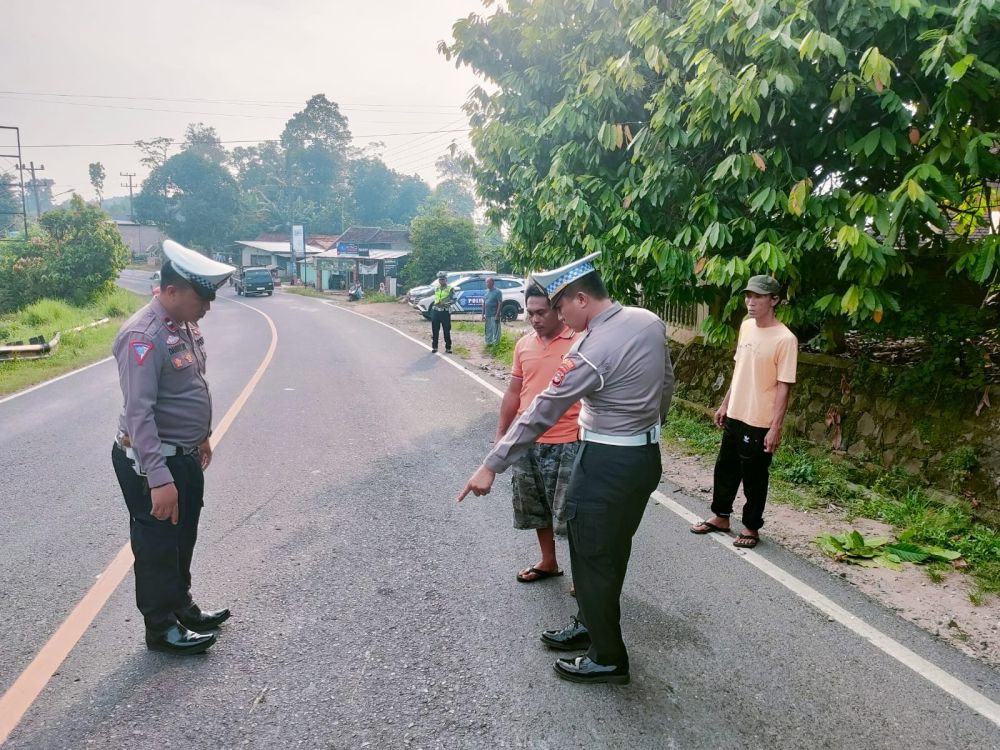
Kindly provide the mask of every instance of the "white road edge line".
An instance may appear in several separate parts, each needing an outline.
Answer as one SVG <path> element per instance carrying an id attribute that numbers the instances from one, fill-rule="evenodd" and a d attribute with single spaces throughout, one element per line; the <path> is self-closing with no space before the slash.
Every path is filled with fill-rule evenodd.
<path id="1" fill-rule="evenodd" d="M 727 537 L 707 535 L 725 549 L 741 557 L 748 563 L 779 583 L 808 604 L 825 614 L 973 710 L 1000 727 L 1000 705 L 840 606 L 818 591 L 754 551 L 738 550 L 729 543 Z M 693 525 L 702 519 L 675 500 L 657 490 L 652 494 L 657 503 Z M 361 317 L 390 329 L 399 335 L 429 350 L 429 346 L 387 323 L 349 309 L 324 301 L 327 306 Z M 442 359 L 502 399 L 502 391 L 448 357 Z"/>

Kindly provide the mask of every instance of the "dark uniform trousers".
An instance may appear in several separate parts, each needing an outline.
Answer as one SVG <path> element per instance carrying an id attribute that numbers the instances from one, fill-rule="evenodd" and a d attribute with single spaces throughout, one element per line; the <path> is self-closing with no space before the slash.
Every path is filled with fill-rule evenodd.
<path id="1" fill-rule="evenodd" d="M 112 448 L 112 461 L 130 516 L 130 540 L 135 561 L 134 568 L 137 605 L 148 627 L 155 630 L 163 629 L 176 621 L 174 612 L 192 603 L 190 570 L 201 510 L 203 505 L 204 477 L 197 453 L 168 457 L 166 461 L 178 493 L 179 522 L 175 525 L 168 519 L 161 521 L 151 515 L 151 495 L 146 478 L 135 473 L 132 462 L 117 445 Z"/>
<path id="2" fill-rule="evenodd" d="M 746 503 L 743 510 L 742 523 L 749 530 L 756 531 L 763 527 L 763 516 L 769 481 L 769 469 L 774 454 L 764 452 L 764 440 L 769 428 L 755 427 L 738 420 L 726 418 L 719 454 L 715 465 L 712 512 L 721 517 L 729 517 L 732 512 L 736 495 L 742 481 Z"/>
<path id="3" fill-rule="evenodd" d="M 628 667 L 628 654 L 621 635 L 620 620 L 620 597 L 630 555 L 632 538 L 640 523 L 647 504 L 661 477 L 661 461 L 658 444 L 624 447 L 582 442 L 567 493 L 566 518 L 574 582 L 579 610 L 578 618 L 589 630 L 592 645 L 586 655 L 599 664 Z"/>
<path id="4" fill-rule="evenodd" d="M 444 340 L 446 349 L 451 349 L 452 345 L 451 334 L 451 314 L 450 310 L 439 310 L 432 308 L 431 314 L 432 332 L 432 348 L 437 350 L 439 341 L 439 332 L 443 329 Z"/>

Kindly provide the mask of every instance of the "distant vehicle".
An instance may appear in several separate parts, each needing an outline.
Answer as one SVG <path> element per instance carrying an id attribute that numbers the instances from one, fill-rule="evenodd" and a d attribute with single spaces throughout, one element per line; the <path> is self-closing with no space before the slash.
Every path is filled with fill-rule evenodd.
<path id="1" fill-rule="evenodd" d="M 235 276 L 234 285 L 237 295 L 244 296 L 265 294 L 269 296 L 273 294 L 274 286 L 272 275 L 267 268 L 259 267 L 246 267 L 239 270 Z"/>
<path id="2" fill-rule="evenodd" d="M 412 288 L 407 293 L 407 300 L 413 307 L 417 307 L 417 303 L 425 297 L 433 293 L 433 287 L 437 284 L 437 280 L 435 279 L 429 284 Z M 446 280 L 449 284 L 453 284 L 458 279 L 469 276 L 480 276 L 484 278 L 488 276 L 498 276 L 497 272 L 486 270 L 477 270 L 473 271 L 458 271 L 448 272 Z"/>
<path id="3" fill-rule="evenodd" d="M 456 299 L 451 309 L 452 313 L 481 314 L 487 289 L 485 276 L 476 275 L 461 277 L 450 283 L 456 290 Z M 502 292 L 501 319 L 508 321 L 515 320 L 524 311 L 526 284 L 524 279 L 512 276 L 501 276 L 492 273 L 495 287 Z M 430 318 L 430 308 L 434 298 L 432 293 L 419 300 L 415 306 L 425 318 Z"/>
<path id="4" fill-rule="evenodd" d="M 160 289 L 160 273 L 161 272 L 157 271 L 150 275 L 150 285 L 151 293 L 154 297 L 159 295 Z"/>

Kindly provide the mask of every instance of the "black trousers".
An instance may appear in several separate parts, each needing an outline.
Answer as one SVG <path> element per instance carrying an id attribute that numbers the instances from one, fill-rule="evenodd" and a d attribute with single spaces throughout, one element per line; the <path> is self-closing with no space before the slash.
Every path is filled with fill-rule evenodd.
<path id="1" fill-rule="evenodd" d="M 130 517 L 130 539 L 135 560 L 134 569 L 137 606 L 144 618 L 147 627 L 154 630 L 162 630 L 176 622 L 174 612 L 192 603 L 190 570 L 201 510 L 203 506 L 204 478 L 197 454 L 166 458 L 178 492 L 179 520 L 175 526 L 169 519 L 161 521 L 152 516 L 150 491 L 146 478 L 136 474 L 131 461 L 117 445 L 112 448 L 112 461 Z"/>
<path id="2" fill-rule="evenodd" d="M 578 619 L 588 628 L 592 644 L 587 655 L 596 663 L 628 667 L 628 655 L 620 630 L 620 597 L 630 555 L 632 538 L 639 525 L 651 494 L 661 479 L 661 463 L 658 445 L 623 447 L 584 442 L 580 447 L 567 493 L 566 518 L 574 583 L 579 610 Z"/>
<path id="3" fill-rule="evenodd" d="M 451 312 L 447 310 L 444 311 L 432 309 L 431 314 L 432 336 L 432 349 L 438 349 L 439 337 L 439 332 L 443 329 L 444 340 L 446 349 L 451 349 L 452 345 L 451 334 Z"/>
<path id="4" fill-rule="evenodd" d="M 727 518 L 732 512 L 737 491 L 742 482 L 746 503 L 743 510 L 742 523 L 748 530 L 757 531 L 764 525 L 763 514 L 768 489 L 769 471 L 773 455 L 764 451 L 764 440 L 769 428 L 755 427 L 734 419 L 726 418 L 721 444 L 714 471 L 712 513 Z"/>

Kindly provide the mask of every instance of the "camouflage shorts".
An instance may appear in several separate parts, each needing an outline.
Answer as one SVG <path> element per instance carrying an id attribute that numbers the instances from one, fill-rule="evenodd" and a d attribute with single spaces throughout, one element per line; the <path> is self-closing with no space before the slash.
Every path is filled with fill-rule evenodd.
<path id="1" fill-rule="evenodd" d="M 564 515 L 567 489 L 579 446 L 578 442 L 552 444 L 535 443 L 512 467 L 514 527 L 518 529 L 535 529 L 554 528 L 557 534 L 565 534 Z"/>

